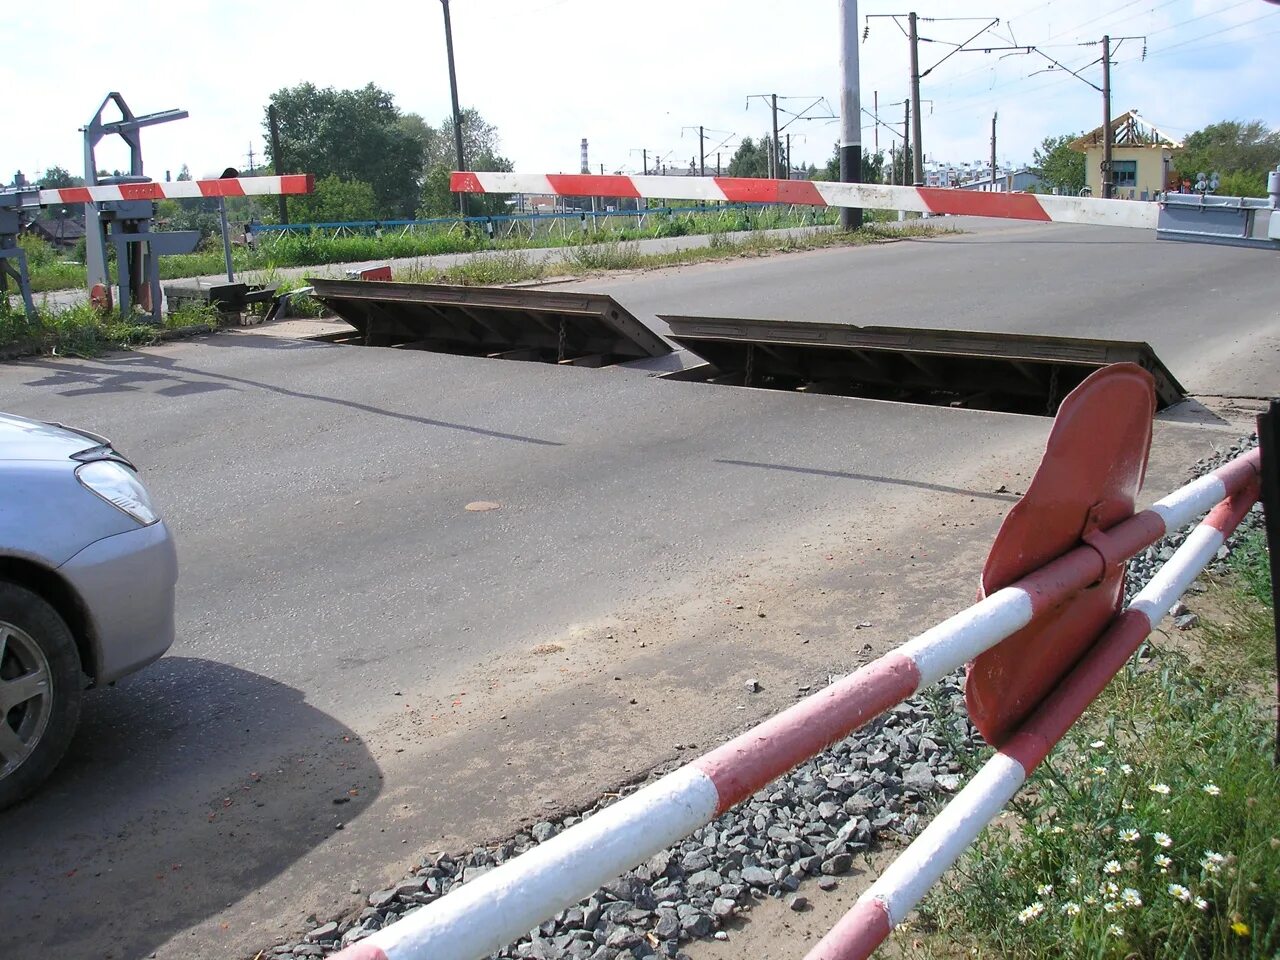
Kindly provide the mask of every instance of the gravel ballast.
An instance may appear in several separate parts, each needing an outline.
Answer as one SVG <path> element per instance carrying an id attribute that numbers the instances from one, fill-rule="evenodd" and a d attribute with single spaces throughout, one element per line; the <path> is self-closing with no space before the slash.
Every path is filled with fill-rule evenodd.
<path id="1" fill-rule="evenodd" d="M 808 910 L 810 900 L 796 891 L 808 880 L 807 890 L 833 890 L 862 856 L 884 842 L 902 842 L 920 831 L 939 802 L 962 786 L 963 759 L 984 745 L 965 712 L 962 676 L 958 673 L 893 709 L 765 788 L 741 805 L 536 928 L 494 956 L 543 960 L 637 960 L 654 957 L 682 957 L 681 945 L 693 939 L 727 938 L 726 924 L 766 897 L 783 898 L 792 911 Z M 401 884 L 371 893 L 359 914 L 319 925 L 300 942 L 278 944 L 263 956 L 328 956 L 585 819 L 618 799 L 612 795 L 583 812 L 539 823 L 501 843 L 455 855 L 428 856 Z M 1185 538 L 1190 528 L 1166 537 L 1130 561 L 1126 600 L 1142 587 Z M 1257 437 L 1245 437 L 1196 463 L 1190 480 L 1255 447 Z M 1209 569 L 1222 571 L 1229 547 L 1222 550 Z M 678 766 L 674 761 L 651 773 L 650 781 Z M 1261 522 L 1257 506 L 1241 529 Z M 622 797 L 644 786 L 642 782 L 620 790 Z M 1175 613 L 1174 624 L 1182 627 L 1185 610 Z"/>

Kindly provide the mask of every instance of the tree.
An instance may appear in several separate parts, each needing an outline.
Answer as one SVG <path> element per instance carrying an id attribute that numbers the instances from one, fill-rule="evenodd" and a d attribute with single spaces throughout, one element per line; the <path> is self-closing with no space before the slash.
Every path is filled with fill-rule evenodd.
<path id="1" fill-rule="evenodd" d="M 184 162 L 180 167 L 179 171 L 175 179 L 178 181 L 191 181 L 193 178 L 188 165 Z"/>
<path id="2" fill-rule="evenodd" d="M 1280 130 L 1271 130 L 1261 120 L 1248 121 L 1221 121 L 1189 134 L 1175 156 L 1174 165 L 1180 178 L 1194 181 L 1197 173 L 1219 172 L 1222 181 L 1218 192 L 1229 195 L 1266 196 L 1266 176 L 1280 161 Z"/>
<path id="3" fill-rule="evenodd" d="M 289 172 L 308 172 L 320 179 L 335 177 L 342 181 L 362 181 L 372 188 L 377 204 L 376 215 L 387 218 L 412 216 L 418 202 L 427 146 L 422 139 L 423 131 L 397 109 L 392 95 L 371 83 L 357 90 L 320 89 L 308 82 L 273 92 L 269 103 L 276 108 L 280 133 L 280 144 Z M 268 156 L 273 166 L 278 165 L 268 137 Z M 264 128 L 269 128 L 264 112 Z"/>
<path id="4" fill-rule="evenodd" d="M 308 223 L 330 223 L 377 219 L 378 203 L 374 190 L 369 183 L 357 180 L 348 180 L 331 175 L 316 181 L 313 193 L 295 198 L 295 202 L 291 209 L 291 215 L 295 222 Z"/>
<path id="5" fill-rule="evenodd" d="M 728 164 L 727 173 L 730 177 L 764 178 L 769 176 L 769 154 L 771 139 L 770 135 L 764 135 L 758 144 L 749 137 L 744 137 Z"/>
<path id="6" fill-rule="evenodd" d="M 1032 170 L 1044 184 L 1067 195 L 1078 195 L 1086 183 L 1086 159 L 1084 154 L 1070 148 L 1069 144 L 1078 139 L 1079 133 L 1046 137 L 1033 152 Z"/>
<path id="7" fill-rule="evenodd" d="M 884 152 L 871 153 L 864 147 L 861 154 L 861 183 L 882 183 L 885 163 Z M 823 169 L 811 173 L 810 179 L 829 181 L 840 181 L 840 145 L 837 141 L 833 146 L 833 153 Z"/>
<path id="8" fill-rule="evenodd" d="M 53 166 L 46 169 L 37 180 L 37 184 L 40 189 L 55 189 L 84 186 L 84 178 L 71 175 L 66 169 L 59 166 Z"/>
<path id="9" fill-rule="evenodd" d="M 426 218 L 451 215 L 458 210 L 457 195 L 449 190 L 450 173 L 457 168 L 453 121 L 451 116 L 443 121 L 438 131 L 434 131 L 415 115 L 411 115 L 431 135 L 425 138 L 424 152 L 427 162 L 427 173 L 422 187 L 418 216 Z M 500 141 L 496 127 L 487 123 L 474 107 L 461 110 L 464 164 L 469 171 L 508 172 L 514 169 L 512 162 L 500 153 Z M 482 216 L 506 212 L 505 198 L 499 195 L 479 194 L 469 196 L 468 208 L 471 215 Z"/>

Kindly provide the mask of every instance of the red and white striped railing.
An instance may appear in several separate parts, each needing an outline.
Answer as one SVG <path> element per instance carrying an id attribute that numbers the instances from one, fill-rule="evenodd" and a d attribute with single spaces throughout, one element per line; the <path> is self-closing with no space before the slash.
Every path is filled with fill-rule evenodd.
<path id="1" fill-rule="evenodd" d="M 1151 632 L 1224 543 L 1260 495 L 1257 477 L 1217 505 L 1143 588 L 1084 658 L 1008 741 L 878 879 L 842 919 L 807 955 L 806 960 L 864 960 L 880 945 L 1002 809 Z"/>
<path id="2" fill-rule="evenodd" d="M 471 960 L 491 954 L 637 864 L 684 837 L 884 711 L 934 683 L 1102 578 L 1108 568 L 1183 527 L 1228 497 L 1234 506 L 1256 500 L 1261 456 L 1256 449 L 1179 490 L 1013 584 L 994 593 L 837 682 L 566 831 L 408 915 L 338 954 L 340 960 Z M 1036 763 L 1061 734 L 1050 735 L 1072 710 L 1083 706 L 1077 686 L 1068 686 L 1065 706 L 1054 706 L 1049 720 L 1041 721 L 1047 703 L 961 796 L 967 803 L 950 814 L 968 824 L 993 815 Z M 958 855 L 968 841 L 955 845 L 942 827 L 925 834 L 938 850 L 928 856 L 924 847 L 891 876 L 891 883 L 841 924 L 836 950 L 872 949 L 902 915 L 896 905 L 920 899 L 941 859 Z M 1192 551 L 1200 563 L 1188 577 L 1180 566 L 1166 567 L 1107 634 L 1103 646 L 1114 660 L 1118 634 L 1136 646 L 1177 597 L 1171 584 L 1183 586 L 1207 562 L 1229 529 L 1216 511 L 1207 522 L 1213 533 L 1194 532 L 1180 552 Z M 830 956 L 865 956 L 854 951 Z M 1101 676 L 1091 669 L 1090 683 Z"/>
<path id="3" fill-rule="evenodd" d="M 314 190 L 314 176 L 309 174 L 178 181 L 132 183 L 48 189 L 39 191 L 38 201 L 42 205 L 120 201 L 308 194 Z"/>
<path id="4" fill-rule="evenodd" d="M 838 207 L 903 210 L 913 212 L 1156 229 L 1160 206 L 1155 203 L 1090 198 L 891 185 L 721 177 L 688 177 L 564 174 L 526 174 L 483 172 L 454 172 L 451 176 L 452 192 L 609 197 L 789 204 Z"/>

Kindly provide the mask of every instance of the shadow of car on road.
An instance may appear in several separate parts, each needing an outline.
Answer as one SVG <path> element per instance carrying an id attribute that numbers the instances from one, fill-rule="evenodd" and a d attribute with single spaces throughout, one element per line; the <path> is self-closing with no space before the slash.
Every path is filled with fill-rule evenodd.
<path id="1" fill-rule="evenodd" d="M 79 733 L 62 765 L 39 794 L 0 815 L 0 903 L 4 904 L 6 939 L 31 951 L 28 956 L 146 957 L 175 934 L 214 915 L 254 891 L 321 844 L 371 804 L 382 788 L 378 765 L 359 738 L 335 719 L 309 705 L 300 691 L 269 678 L 209 660 L 178 656 L 165 658 L 118 686 L 88 695 Z"/>

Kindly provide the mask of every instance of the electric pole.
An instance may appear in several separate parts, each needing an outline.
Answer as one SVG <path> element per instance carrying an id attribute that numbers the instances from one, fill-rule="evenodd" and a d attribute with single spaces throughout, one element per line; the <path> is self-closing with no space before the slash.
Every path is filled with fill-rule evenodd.
<path id="1" fill-rule="evenodd" d="M 767 99 L 771 106 L 773 131 L 771 146 L 769 152 L 769 178 L 779 178 L 781 169 L 779 136 L 781 131 L 796 120 L 838 119 L 824 97 L 781 96 L 775 93 L 752 95 L 747 97 L 747 108 L 753 98 Z M 797 113 L 781 107 L 782 112 L 789 114 L 791 118 L 780 126 L 778 120 L 778 100 L 808 99 L 812 101 Z M 809 111 L 820 105 L 825 105 L 829 112 L 825 115 L 809 115 Z"/>
<path id="2" fill-rule="evenodd" d="M 858 183 L 862 181 L 860 80 L 856 0 L 840 0 L 839 9 L 841 96 L 841 132 L 839 156 L 839 175 L 841 182 Z M 863 221 L 862 208 L 841 208 L 840 217 L 841 228 L 847 231 L 861 228 Z M 878 127 L 876 133 L 878 147 Z"/>
<path id="3" fill-rule="evenodd" d="M 1105 34 L 1102 40 L 1102 77 L 1103 119 L 1103 150 L 1101 176 L 1101 190 L 1103 199 L 1110 199 L 1113 193 L 1112 148 L 1113 133 L 1111 127 L 1110 58 L 1110 36 Z"/>
<path id="4" fill-rule="evenodd" d="M 463 149 L 463 140 L 452 39 L 449 0 L 441 0 L 443 12 L 451 95 L 457 171 L 466 171 Z M 467 197 L 466 192 L 458 192 L 459 209 L 461 216 L 466 217 L 468 212 Z"/>
<path id="5" fill-rule="evenodd" d="M 919 64 L 919 53 L 918 16 L 914 11 L 907 14 L 874 14 L 866 16 L 867 24 L 863 34 L 864 42 L 869 35 L 870 19 L 884 17 L 892 18 L 900 27 L 899 18 L 905 16 L 908 21 L 907 35 L 909 40 L 910 76 L 910 102 L 914 117 L 914 125 L 910 133 L 913 181 L 916 186 L 923 185 L 923 161 L 921 119 L 920 81 L 956 53 L 981 51 L 989 53 L 989 48 L 981 47 L 969 48 L 969 44 L 1000 23 L 999 18 L 955 17 L 925 18 L 929 22 L 979 20 L 984 22 L 984 26 L 962 43 L 948 43 L 954 48 L 931 66 L 921 72 Z M 926 37 L 926 42 L 941 42 Z"/>
<path id="6" fill-rule="evenodd" d="M 779 179 L 779 165 L 778 161 L 779 145 L 779 135 L 778 118 L 777 95 L 771 94 L 772 126 L 773 131 L 772 140 L 772 154 L 773 160 L 771 176 L 775 179 Z"/>
<path id="7" fill-rule="evenodd" d="M 996 188 L 997 178 L 997 149 L 996 130 L 998 113 L 993 113 L 991 132 L 991 180 L 993 192 Z"/>
<path id="8" fill-rule="evenodd" d="M 912 174 L 912 165 L 910 155 L 912 151 L 909 145 L 911 137 L 911 124 L 912 108 L 910 98 L 904 102 L 904 130 L 901 184 L 906 185 L 910 182 Z"/>
<path id="9" fill-rule="evenodd" d="M 923 184 L 921 146 L 920 76 L 918 57 L 918 44 L 917 15 L 914 11 L 909 13 L 910 72 L 911 86 L 910 95 L 911 107 L 914 117 L 911 133 L 912 157 L 912 172 L 914 185 L 919 186 Z"/>

